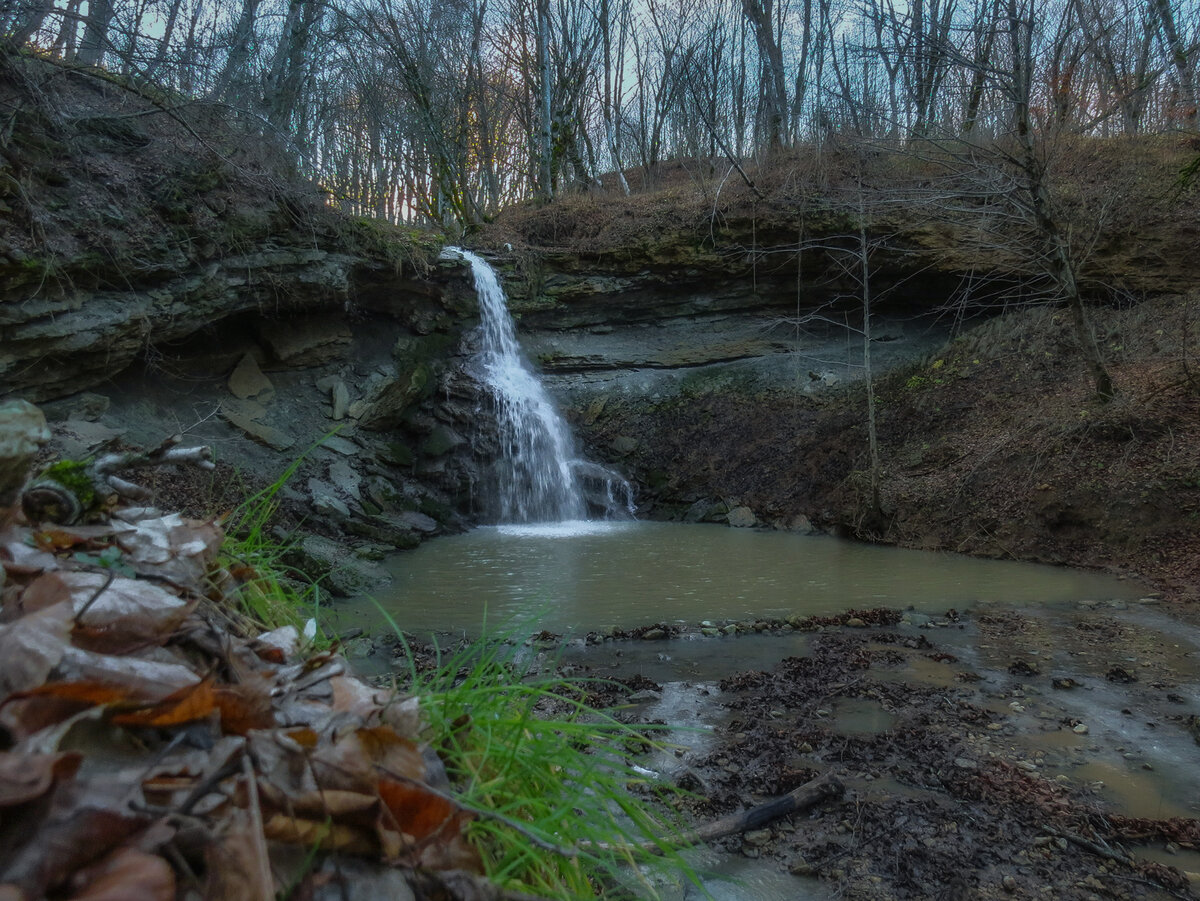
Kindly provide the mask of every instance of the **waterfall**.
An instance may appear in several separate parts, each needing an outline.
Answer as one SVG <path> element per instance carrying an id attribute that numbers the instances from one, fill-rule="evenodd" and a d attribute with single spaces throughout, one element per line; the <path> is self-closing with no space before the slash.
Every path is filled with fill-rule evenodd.
<path id="1" fill-rule="evenodd" d="M 500 523 L 560 522 L 587 518 L 590 512 L 608 518 L 632 515 L 632 491 L 625 479 L 601 466 L 574 457 L 574 442 L 569 428 L 521 352 L 505 296 L 495 272 L 487 262 L 470 251 L 452 248 L 471 264 L 480 309 L 482 338 L 479 363 L 481 378 L 495 402 L 500 455 L 493 463 L 495 482 L 495 514 Z"/>

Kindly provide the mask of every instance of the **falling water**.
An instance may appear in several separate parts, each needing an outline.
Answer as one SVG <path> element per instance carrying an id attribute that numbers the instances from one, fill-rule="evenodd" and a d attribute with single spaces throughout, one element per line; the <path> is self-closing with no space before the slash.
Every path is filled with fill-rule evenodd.
<path id="1" fill-rule="evenodd" d="M 593 511 L 607 518 L 632 514 L 632 491 L 624 478 L 596 464 L 574 458 L 571 431 L 521 353 L 502 287 L 492 266 L 472 252 L 455 248 L 471 265 L 481 313 L 482 342 L 480 356 L 482 379 L 495 399 L 500 455 L 495 462 L 497 519 L 503 523 L 561 522 L 584 519 Z"/>

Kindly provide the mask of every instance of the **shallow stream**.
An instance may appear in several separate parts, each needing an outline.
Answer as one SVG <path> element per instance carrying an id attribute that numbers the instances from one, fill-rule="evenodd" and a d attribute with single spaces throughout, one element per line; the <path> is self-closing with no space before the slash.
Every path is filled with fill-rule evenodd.
<path id="1" fill-rule="evenodd" d="M 783 658 L 810 656 L 820 635 L 784 627 L 726 636 L 700 627 L 846 612 L 883 606 L 911 611 L 895 628 L 853 630 L 871 651 L 887 631 L 928 639 L 940 654 L 905 650 L 891 665 L 873 666 L 867 678 L 941 692 L 993 712 L 998 720 L 977 752 L 1068 787 L 1106 811 L 1151 818 L 1200 814 L 1200 778 L 1194 766 L 1196 746 L 1181 721 L 1200 704 L 1200 629 L 1178 622 L 1137 582 L 1079 570 L 865 545 L 824 537 L 713 526 L 631 522 L 580 522 L 556 525 L 494 526 L 435 541 L 388 561 L 395 583 L 377 602 L 398 625 L 410 633 L 449 632 L 468 635 L 505 630 L 520 638 L 545 631 L 566 636 L 565 642 L 544 651 L 545 663 L 604 678 L 642 677 L 658 687 L 631 697 L 641 719 L 678 726 L 673 748 L 645 764 L 669 780 L 719 751 L 731 728 L 730 696 L 717 685 L 733 673 L 773 669 Z M 829 882 L 793 875 L 767 852 L 705 853 L 697 859 L 712 897 L 761 901 L 828 898 L 836 893 Z M 899 728 L 906 713 L 888 701 L 843 696 L 815 714 L 833 733 L 863 739 Z M 689 625 L 676 640 L 582 641 L 580 636 L 657 623 Z M 846 784 L 855 796 L 874 803 L 919 790 L 886 778 Z M 1134 853 L 1188 871 L 1200 870 L 1200 855 L 1149 844 Z M 384 617 L 373 603 L 341 611 L 343 624 L 381 625 Z M 682 883 L 667 898 L 700 897 Z M 789 711 L 770 708 L 767 715 L 786 723 Z M 961 622 L 945 618 L 950 607 L 962 613 Z M 877 649 L 897 653 L 894 638 Z M 807 761 L 820 769 L 830 761 Z"/>

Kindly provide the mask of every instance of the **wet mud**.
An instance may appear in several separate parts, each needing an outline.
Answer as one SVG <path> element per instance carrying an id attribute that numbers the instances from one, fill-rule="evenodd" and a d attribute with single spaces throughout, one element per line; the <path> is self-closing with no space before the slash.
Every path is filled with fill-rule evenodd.
<path id="1" fill-rule="evenodd" d="M 685 813 L 697 823 L 739 811 L 830 773 L 847 786 L 843 799 L 715 844 L 715 871 L 742 871 L 742 894 L 715 877 L 726 898 L 1050 898 L 1079 899 L 1191 897 L 1200 873 L 1200 778 L 1195 766 L 1200 738 L 1200 632 L 1149 601 L 1028 610 L 981 610 L 934 619 L 874 610 L 717 637 L 683 629 L 662 637 L 657 626 L 543 653 L 571 672 L 609 679 L 592 700 L 616 706 L 627 720 L 679 726 L 673 748 L 647 764 L 690 794 Z"/>

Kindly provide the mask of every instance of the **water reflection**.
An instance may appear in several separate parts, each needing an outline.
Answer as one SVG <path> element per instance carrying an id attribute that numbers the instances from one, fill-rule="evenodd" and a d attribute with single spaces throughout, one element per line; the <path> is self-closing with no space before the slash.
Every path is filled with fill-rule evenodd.
<path id="1" fill-rule="evenodd" d="M 783 618 L 795 614 L 829 614 L 855 607 L 894 606 L 935 613 L 985 602 L 1051 603 L 1092 598 L 1132 598 L 1141 594 L 1137 585 L 1086 571 L 865 545 L 836 539 L 712 526 L 638 522 L 578 522 L 495 526 L 433 541 L 389 561 L 395 584 L 377 599 L 406 630 L 479 630 L 485 616 L 490 624 L 519 621 L 557 632 L 641 625 L 660 620 L 693 623 L 707 619 Z"/>

